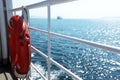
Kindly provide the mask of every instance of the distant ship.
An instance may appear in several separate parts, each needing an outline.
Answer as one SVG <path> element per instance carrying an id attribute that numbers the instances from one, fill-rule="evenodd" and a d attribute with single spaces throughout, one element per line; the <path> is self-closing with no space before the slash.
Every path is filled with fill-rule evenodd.
<path id="1" fill-rule="evenodd" d="M 63 18 L 61 16 L 57 16 L 58 21 L 59 20 Z"/>

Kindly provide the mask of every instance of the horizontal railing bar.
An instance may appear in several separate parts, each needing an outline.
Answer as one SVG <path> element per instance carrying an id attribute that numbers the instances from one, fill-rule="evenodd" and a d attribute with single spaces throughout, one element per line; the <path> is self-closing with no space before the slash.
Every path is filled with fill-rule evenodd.
<path id="1" fill-rule="evenodd" d="M 42 52 L 33 46 L 30 47 L 37 52 L 42 56 L 47 59 L 49 57 L 46 55 Z"/>
<path id="2" fill-rule="evenodd" d="M 44 30 L 43 30 L 36 28 L 30 26 L 29 29 L 34 30 L 40 32 L 42 32 L 48 34 L 48 31 Z"/>
<path id="3" fill-rule="evenodd" d="M 50 34 L 56 36 L 66 39 L 71 40 L 77 42 L 86 44 L 90 46 L 96 47 L 102 49 L 113 52 L 118 53 L 120 54 L 120 47 L 117 47 L 104 44 L 99 43 L 86 40 L 74 37 L 64 35 L 52 32 L 50 32 Z M 29 29 L 41 32 L 48 34 L 48 32 L 44 30 L 39 29 L 31 27 Z"/>
<path id="4" fill-rule="evenodd" d="M 33 63 L 31 63 L 31 65 L 39 74 L 44 80 L 47 80 L 47 78 L 35 67 Z"/>
<path id="5" fill-rule="evenodd" d="M 36 8 L 43 7 L 47 6 L 52 5 L 63 3 L 69 2 L 72 1 L 76 1 L 74 0 L 47 0 L 45 1 L 44 1 L 33 4 L 25 6 L 27 9 L 32 9 Z M 12 11 L 17 11 L 22 10 L 22 7 L 17 8 L 10 10 Z"/>
<path id="6" fill-rule="evenodd" d="M 60 64 L 51 58 L 50 57 L 50 61 L 55 65 L 61 69 L 66 73 L 76 80 L 82 80 L 82 79 L 73 73 L 69 70 L 64 67 Z M 48 56 L 46 55 L 42 52 L 35 48 L 36 47 L 31 46 L 33 50 L 34 50 L 39 54 L 45 58 L 48 59 Z"/>

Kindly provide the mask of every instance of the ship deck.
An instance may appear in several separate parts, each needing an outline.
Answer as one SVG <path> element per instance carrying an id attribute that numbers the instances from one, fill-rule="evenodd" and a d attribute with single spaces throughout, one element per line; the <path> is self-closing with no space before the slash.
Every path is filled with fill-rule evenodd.
<path id="1" fill-rule="evenodd" d="M 18 80 L 13 74 L 10 68 L 11 67 L 7 65 L 5 66 L 0 66 L 0 80 Z"/>

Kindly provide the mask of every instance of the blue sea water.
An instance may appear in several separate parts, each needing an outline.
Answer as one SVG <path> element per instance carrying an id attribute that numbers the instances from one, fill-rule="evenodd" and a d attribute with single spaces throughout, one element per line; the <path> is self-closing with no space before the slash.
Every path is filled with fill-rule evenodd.
<path id="1" fill-rule="evenodd" d="M 85 45 L 86 44 L 79 43 L 64 39 L 55 36 L 51 36 L 51 57 L 59 63 L 73 72 L 79 76 L 84 80 L 120 80 L 120 55 L 93 47 Z M 54 32 L 79 38 L 81 38 L 87 40 L 93 41 L 109 45 L 120 47 L 120 19 L 63 19 L 59 20 L 55 19 L 52 19 L 51 22 L 51 31 Z M 30 30 L 31 35 L 31 39 L 32 45 L 46 54 L 47 54 L 47 44 L 48 46 L 47 39 L 47 35 L 43 33 L 41 33 L 34 31 Z M 32 61 L 40 70 L 46 77 L 47 75 L 47 62 L 45 59 L 35 52 L 33 50 L 33 54 Z M 52 63 L 51 68 L 51 76 L 52 80 L 75 80 L 66 74 L 61 70 L 54 65 Z M 29 21 L 31 22 L 30 25 L 40 29 L 47 30 L 47 19 L 41 19 L 33 18 Z M 42 79 L 38 76 L 35 75 L 39 75 L 33 71 L 33 76 L 37 76 L 35 77 L 37 78 L 33 77 L 33 80 L 40 80 Z"/>

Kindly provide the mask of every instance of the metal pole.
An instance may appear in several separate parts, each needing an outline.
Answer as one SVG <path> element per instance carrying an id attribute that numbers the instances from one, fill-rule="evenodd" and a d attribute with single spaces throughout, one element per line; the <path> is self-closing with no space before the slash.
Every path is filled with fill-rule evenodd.
<path id="1" fill-rule="evenodd" d="M 50 69 L 51 65 L 50 64 L 50 59 L 51 53 L 51 49 L 50 36 L 50 24 L 51 20 L 50 9 L 50 5 L 46 8 L 48 8 L 48 80 L 50 80 L 50 71 L 51 73 Z"/>

